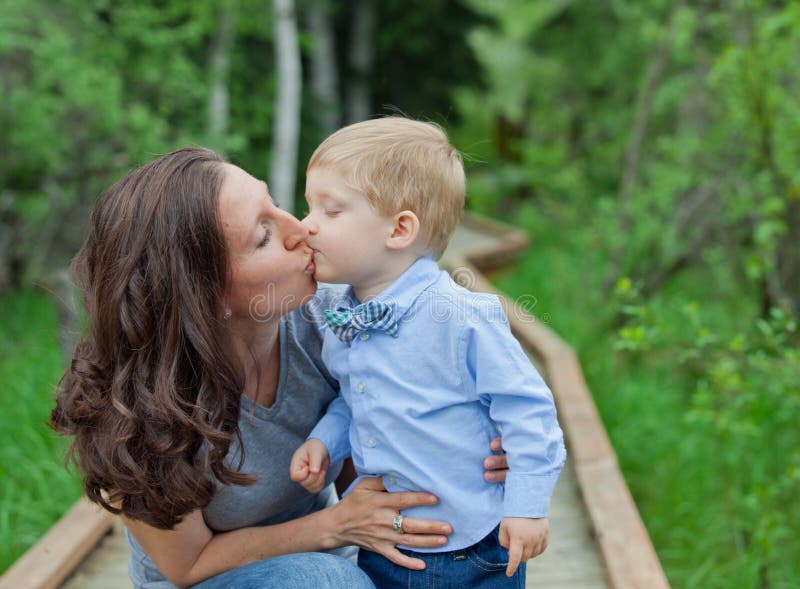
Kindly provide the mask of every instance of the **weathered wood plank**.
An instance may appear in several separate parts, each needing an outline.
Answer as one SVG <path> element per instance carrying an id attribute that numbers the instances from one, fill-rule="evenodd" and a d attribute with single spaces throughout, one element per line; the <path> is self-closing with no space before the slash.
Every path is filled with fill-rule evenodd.
<path id="1" fill-rule="evenodd" d="M 608 589 L 604 568 L 597 546 L 594 542 L 589 529 L 589 520 L 579 492 L 577 480 L 572 463 L 568 461 L 563 470 L 555 489 L 548 518 L 550 522 L 550 536 L 548 548 L 543 554 L 528 563 L 526 585 L 528 589 L 548 589 L 561 587 L 603 589 Z"/>
<path id="2" fill-rule="evenodd" d="M 94 547 L 111 526 L 114 518 L 109 514 L 86 500 L 80 500 L 73 507 L 44 537 L 20 558 L 0 579 L 0 589 L 53 589 L 59 586 L 71 572 Z"/>
<path id="3" fill-rule="evenodd" d="M 124 526 L 117 517 L 111 532 L 103 538 L 92 553 L 84 560 L 76 571 L 60 589 L 131 589 L 132 585 L 128 576 L 128 562 L 130 555 L 129 549 L 124 537 Z"/>

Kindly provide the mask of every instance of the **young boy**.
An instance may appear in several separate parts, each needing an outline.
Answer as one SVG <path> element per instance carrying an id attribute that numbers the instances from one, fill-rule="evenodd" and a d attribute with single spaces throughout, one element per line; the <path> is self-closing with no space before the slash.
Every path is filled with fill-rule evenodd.
<path id="1" fill-rule="evenodd" d="M 351 455 L 359 477 L 381 477 L 388 491 L 429 491 L 439 497 L 438 505 L 404 510 L 392 523 L 402 533 L 404 516 L 448 521 L 454 530 L 445 546 L 403 551 L 426 562 L 425 571 L 408 570 L 373 552 L 361 549 L 358 562 L 379 587 L 414 587 L 422 575 L 434 575 L 442 586 L 481 587 L 524 586 L 525 561 L 545 550 L 548 536 L 547 512 L 552 492 L 566 455 L 551 393 L 514 338 L 498 299 L 492 295 L 472 293 L 459 286 L 434 262 L 443 252 L 464 206 L 465 180 L 461 157 L 438 126 L 396 116 L 353 124 L 331 135 L 314 151 L 307 170 L 308 244 L 313 248 L 317 281 L 350 284 L 345 304 L 325 312 L 327 324 L 321 357 L 341 388 L 341 393 L 290 462 L 290 477 L 314 493 L 322 488 L 328 464 Z M 500 430 L 510 469 L 504 486 L 484 481 L 482 463 L 483 451 Z"/>

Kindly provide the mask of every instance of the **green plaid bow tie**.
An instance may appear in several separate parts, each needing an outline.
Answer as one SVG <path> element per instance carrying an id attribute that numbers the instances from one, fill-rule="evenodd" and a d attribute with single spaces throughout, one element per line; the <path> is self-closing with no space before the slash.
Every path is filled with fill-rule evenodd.
<path id="1" fill-rule="evenodd" d="M 326 323 L 335 335 L 349 346 L 355 337 L 357 333 L 371 330 L 384 331 L 395 337 L 398 329 L 392 308 L 387 304 L 377 301 L 369 301 L 353 308 L 340 306 L 333 310 L 324 311 Z"/>

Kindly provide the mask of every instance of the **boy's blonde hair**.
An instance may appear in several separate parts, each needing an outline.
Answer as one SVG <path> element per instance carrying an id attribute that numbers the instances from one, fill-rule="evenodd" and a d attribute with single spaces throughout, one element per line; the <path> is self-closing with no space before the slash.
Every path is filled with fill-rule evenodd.
<path id="1" fill-rule="evenodd" d="M 381 214 L 389 216 L 403 210 L 412 210 L 420 220 L 422 238 L 427 238 L 427 252 L 438 259 L 442 254 L 463 210 L 465 195 L 465 176 L 460 153 L 451 145 L 444 131 L 436 124 L 393 116 L 356 123 L 343 128 L 329 136 L 312 154 L 307 170 L 329 167 L 342 173 L 347 186 L 364 194 L 371 206 Z"/>

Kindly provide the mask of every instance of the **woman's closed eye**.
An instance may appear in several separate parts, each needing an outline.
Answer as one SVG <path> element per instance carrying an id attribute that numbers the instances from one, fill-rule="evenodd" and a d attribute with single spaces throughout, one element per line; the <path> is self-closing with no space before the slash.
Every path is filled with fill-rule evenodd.
<path id="1" fill-rule="evenodd" d="M 265 234 L 261 241 L 258 243 L 257 248 L 261 248 L 265 246 L 266 246 L 270 239 L 272 233 L 270 229 L 266 228 L 265 230 Z"/>

